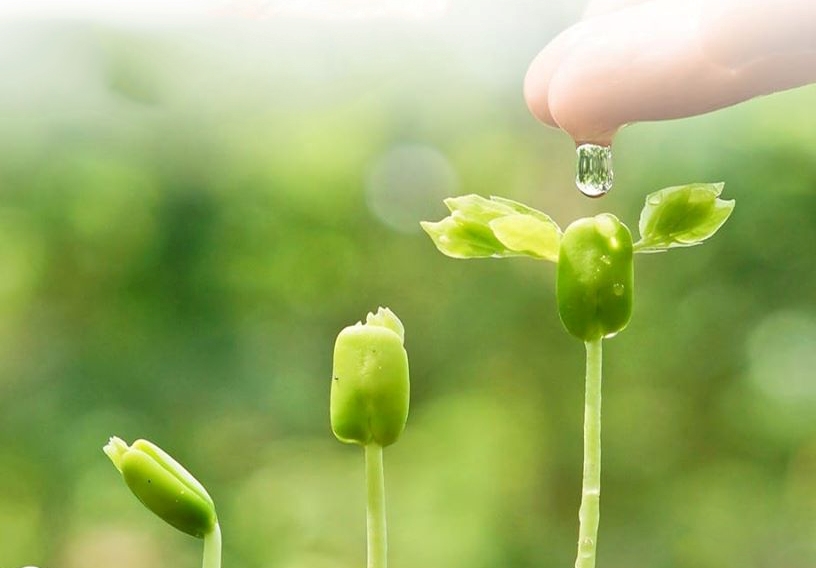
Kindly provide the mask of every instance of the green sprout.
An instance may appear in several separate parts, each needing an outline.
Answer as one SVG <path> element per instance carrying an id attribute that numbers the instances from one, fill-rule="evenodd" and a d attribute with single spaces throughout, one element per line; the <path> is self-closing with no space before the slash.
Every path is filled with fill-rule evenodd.
<path id="1" fill-rule="evenodd" d="M 575 221 L 563 232 L 550 217 L 525 205 L 507 199 L 469 195 L 446 199 L 445 203 L 452 214 L 438 222 L 423 222 L 422 226 L 442 253 L 453 258 L 472 258 L 524 256 L 557 262 L 556 293 L 559 316 L 566 330 L 585 344 L 586 356 L 583 475 L 576 568 L 591 568 L 595 566 L 598 526 L 600 517 L 602 340 L 612 337 L 625 328 L 631 317 L 633 297 L 633 253 L 663 252 L 671 248 L 698 245 L 713 235 L 727 220 L 734 208 L 734 201 L 719 199 L 724 184 L 697 183 L 663 189 L 648 195 L 639 220 L 640 240 L 634 243 L 629 229 L 612 214 L 604 214 Z"/>
<path id="2" fill-rule="evenodd" d="M 367 502 L 367 568 L 387 568 L 387 538 L 383 459 L 383 447 L 395 443 L 403 430 L 407 419 L 409 404 L 409 374 L 407 354 L 403 346 L 404 330 L 402 323 L 389 308 L 379 308 L 376 314 L 369 313 L 365 321 L 345 328 L 339 334 L 335 344 L 330 406 L 330 416 L 333 433 L 341 442 L 363 445 L 365 454 Z"/>
<path id="3" fill-rule="evenodd" d="M 221 535 L 213 501 L 204 487 L 180 464 L 155 444 L 145 440 L 138 440 L 129 446 L 122 439 L 113 436 L 103 450 L 123 476 L 124 481 L 140 501 L 156 515 L 177 529 L 197 538 L 203 539 L 203 568 L 221 568 Z"/>

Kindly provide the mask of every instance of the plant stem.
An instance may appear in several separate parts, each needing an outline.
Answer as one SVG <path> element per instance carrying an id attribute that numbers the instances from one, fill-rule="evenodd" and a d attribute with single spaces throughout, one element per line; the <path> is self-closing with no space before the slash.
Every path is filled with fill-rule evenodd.
<path id="1" fill-rule="evenodd" d="M 383 448 L 379 444 L 370 443 L 365 446 L 367 501 L 367 551 L 368 555 L 367 568 L 387 568 L 387 536 L 384 481 L 383 464 Z"/>
<path id="2" fill-rule="evenodd" d="M 216 522 L 214 529 L 209 533 L 204 536 L 203 564 L 203 568 L 221 568 L 221 549 L 222 547 L 220 526 Z"/>
<path id="3" fill-rule="evenodd" d="M 600 513 L 599 505 L 600 497 L 601 453 L 601 395 L 602 373 L 602 339 L 586 341 L 586 381 L 584 427 L 584 455 L 582 496 L 579 514 L 579 529 L 578 548 L 575 568 L 594 568 L 596 556 L 597 535 Z"/>

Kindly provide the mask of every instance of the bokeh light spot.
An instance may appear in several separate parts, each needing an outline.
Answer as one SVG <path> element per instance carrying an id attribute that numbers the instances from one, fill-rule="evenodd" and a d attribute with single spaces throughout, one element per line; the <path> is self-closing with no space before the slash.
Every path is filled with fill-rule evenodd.
<path id="1" fill-rule="evenodd" d="M 772 313 L 757 325 L 751 333 L 747 342 L 750 380 L 765 394 L 781 401 L 793 403 L 798 401 L 811 402 L 816 401 L 816 379 L 813 374 L 816 362 L 816 317 L 801 311 L 783 311 Z"/>
<path id="2" fill-rule="evenodd" d="M 420 231 L 419 221 L 439 217 L 439 209 L 441 200 L 457 192 L 459 185 L 459 176 L 446 157 L 433 147 L 419 145 L 401 145 L 389 149 L 375 161 L 368 176 L 366 186 L 366 198 L 368 206 L 372 213 L 385 224 L 399 232 L 410 233 Z"/>

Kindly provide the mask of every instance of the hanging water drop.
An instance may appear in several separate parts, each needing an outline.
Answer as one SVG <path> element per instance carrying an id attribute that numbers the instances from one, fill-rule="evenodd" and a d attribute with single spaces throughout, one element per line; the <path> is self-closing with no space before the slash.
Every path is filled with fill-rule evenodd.
<path id="1" fill-rule="evenodd" d="M 582 144 L 577 147 L 577 165 L 576 184 L 579 190 L 585 195 L 592 198 L 603 196 L 611 189 L 613 181 L 612 156 L 611 147 L 592 144 Z"/>

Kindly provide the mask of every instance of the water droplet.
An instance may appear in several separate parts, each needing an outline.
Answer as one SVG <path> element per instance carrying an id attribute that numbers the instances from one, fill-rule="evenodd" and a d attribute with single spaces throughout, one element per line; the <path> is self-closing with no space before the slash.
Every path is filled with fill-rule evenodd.
<path id="1" fill-rule="evenodd" d="M 625 289 L 623 284 L 619 283 L 615 283 L 613 286 L 613 294 L 617 296 L 623 296 Z"/>
<path id="2" fill-rule="evenodd" d="M 577 165 L 576 184 L 579 190 L 585 195 L 592 198 L 603 196 L 611 189 L 613 181 L 612 156 L 611 147 L 592 144 L 582 144 L 577 147 Z"/>
<path id="3" fill-rule="evenodd" d="M 610 266 L 612 261 L 610 256 L 608 255 L 602 255 L 600 261 L 601 259 L 601 262 L 608 266 L 609 264 Z"/>

